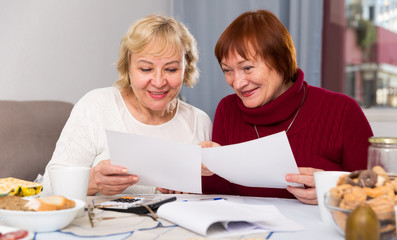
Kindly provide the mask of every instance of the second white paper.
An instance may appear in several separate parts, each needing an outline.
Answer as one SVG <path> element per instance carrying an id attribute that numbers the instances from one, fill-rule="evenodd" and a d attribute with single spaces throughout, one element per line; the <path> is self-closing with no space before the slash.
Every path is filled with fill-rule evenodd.
<path id="1" fill-rule="evenodd" d="M 298 231 L 303 230 L 303 227 L 281 214 L 277 208 L 273 205 L 255 205 L 243 203 L 237 203 L 225 200 L 216 200 L 214 201 L 199 201 L 177 202 L 167 203 L 159 207 L 157 214 L 158 216 L 199 234 L 205 236 L 218 237 L 222 237 L 262 232 L 279 231 Z"/>
<path id="2" fill-rule="evenodd" d="M 178 191 L 194 193 L 201 193 L 201 147 L 198 145 L 173 142 L 134 134 L 111 131 L 106 131 L 112 164 L 126 167 L 129 171 L 129 174 L 133 174 L 140 177 L 139 185 L 145 185 L 165 188 Z"/>
<path id="3" fill-rule="evenodd" d="M 285 131 L 247 142 L 231 145 L 219 147 L 202 149 L 202 161 L 210 171 L 233 183 L 245 186 L 252 187 L 285 188 L 289 185 L 296 186 L 302 186 L 298 184 L 288 183 L 285 179 L 286 174 L 290 173 L 295 174 L 299 173 L 286 133 Z"/>

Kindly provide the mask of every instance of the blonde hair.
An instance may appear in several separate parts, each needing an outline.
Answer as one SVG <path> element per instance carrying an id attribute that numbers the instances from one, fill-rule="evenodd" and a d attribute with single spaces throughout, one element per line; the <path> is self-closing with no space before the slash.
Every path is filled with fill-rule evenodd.
<path id="1" fill-rule="evenodd" d="M 119 73 L 119 79 L 115 85 L 122 89 L 126 89 L 130 88 L 129 72 L 131 57 L 131 53 L 141 53 L 149 43 L 155 43 L 155 49 L 151 49 L 148 53 L 156 56 L 160 56 L 178 51 L 183 52 L 185 60 L 185 70 L 183 82 L 187 87 L 192 87 L 197 83 L 199 75 L 198 66 L 197 68 L 198 55 L 197 44 L 195 39 L 185 26 L 180 22 L 171 17 L 156 15 L 151 15 L 138 20 L 132 24 L 127 32 L 123 37 L 121 41 L 119 56 L 117 64 L 117 69 Z"/>

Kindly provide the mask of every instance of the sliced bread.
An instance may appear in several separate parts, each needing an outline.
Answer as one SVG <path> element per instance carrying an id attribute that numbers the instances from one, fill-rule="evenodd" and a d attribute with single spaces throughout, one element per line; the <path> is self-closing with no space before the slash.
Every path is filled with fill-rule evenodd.
<path id="1" fill-rule="evenodd" d="M 58 195 L 52 195 L 54 196 L 49 196 L 38 198 L 34 198 L 29 201 L 25 206 L 29 209 L 35 211 L 46 211 L 59 210 L 71 208 L 75 206 L 75 202 L 73 200 L 65 198 L 64 196 Z"/>

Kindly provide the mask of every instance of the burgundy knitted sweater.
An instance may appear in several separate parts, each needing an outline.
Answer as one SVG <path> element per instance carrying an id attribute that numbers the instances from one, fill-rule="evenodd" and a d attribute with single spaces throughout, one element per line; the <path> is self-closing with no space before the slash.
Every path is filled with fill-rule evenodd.
<path id="1" fill-rule="evenodd" d="M 304 73 L 298 69 L 298 76 L 296 81 L 287 91 L 271 102 L 260 107 L 251 109 L 245 107 L 239 97 L 235 94 L 227 96 L 221 100 L 217 108 L 214 120 L 212 140 L 222 145 L 235 144 L 252 140 L 258 138 L 253 125 L 256 125 L 260 137 L 266 136 L 286 130 L 290 124 L 301 103 L 305 92 L 305 100 L 295 120 L 287 133 L 288 139 L 298 167 L 310 167 L 327 170 L 341 170 L 350 171 L 367 168 L 367 151 L 369 144 L 368 140 L 373 134 L 369 124 L 359 105 L 351 97 L 309 85 L 304 80 Z M 204 194 L 227 194 L 249 196 L 295 198 L 286 189 L 261 188 L 247 187 L 231 183 L 216 175 L 207 177 L 202 177 L 202 189 Z M 263 161 L 273 161 L 264 156 Z"/>

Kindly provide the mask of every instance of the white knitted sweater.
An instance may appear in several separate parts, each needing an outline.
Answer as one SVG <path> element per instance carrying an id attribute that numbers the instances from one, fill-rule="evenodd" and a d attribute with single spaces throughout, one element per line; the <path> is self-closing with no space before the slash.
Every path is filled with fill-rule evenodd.
<path id="1" fill-rule="evenodd" d="M 211 139 L 212 123 L 208 115 L 199 109 L 179 100 L 175 115 L 172 120 L 160 125 L 147 125 L 138 121 L 130 115 L 121 97 L 119 90 L 115 87 L 108 87 L 90 91 L 76 103 L 56 145 L 52 158 L 48 164 L 43 179 L 43 195 L 51 194 L 51 187 L 48 170 L 51 166 L 60 165 L 68 166 L 75 165 L 92 167 L 103 160 L 110 159 L 105 130 L 110 130 L 124 132 L 132 132 L 138 134 L 166 139 L 179 141 L 187 143 L 197 144 L 202 141 Z M 155 193 L 155 187 L 142 186 L 137 184 L 128 188 L 124 193 L 130 194 L 135 193 L 139 193 L 146 194 Z"/>

